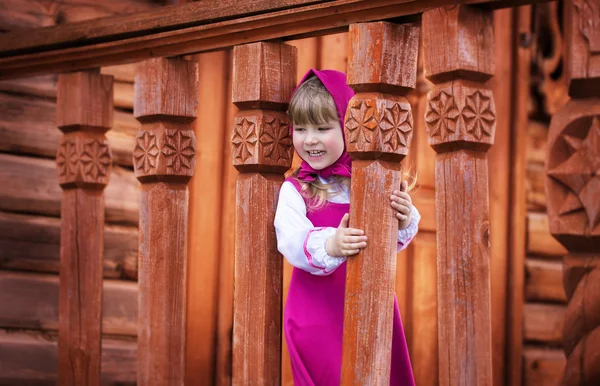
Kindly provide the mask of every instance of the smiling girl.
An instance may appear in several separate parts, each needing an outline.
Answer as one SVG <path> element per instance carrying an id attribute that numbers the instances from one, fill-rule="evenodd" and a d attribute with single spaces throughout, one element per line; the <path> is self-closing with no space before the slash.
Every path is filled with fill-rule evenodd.
<path id="1" fill-rule="evenodd" d="M 347 85 L 345 74 L 336 71 L 311 69 L 303 78 L 292 97 L 288 111 L 292 124 L 293 146 L 303 162 L 300 167 L 282 184 L 275 219 L 278 249 L 294 267 L 284 314 L 284 331 L 290 355 L 295 386 L 339 386 L 341 373 L 344 301 L 346 274 L 346 258 L 356 254 L 368 245 L 368 237 L 363 230 L 348 227 L 349 213 L 351 159 L 345 148 L 343 121 L 347 105 L 354 93 Z M 414 382 L 403 329 L 397 302 L 394 297 L 394 314 L 390 384 L 413 386 Z M 390 192 L 390 204 L 399 223 L 398 250 L 405 248 L 417 232 L 420 216 L 407 192 L 407 183 L 405 180 L 397 191 Z"/>

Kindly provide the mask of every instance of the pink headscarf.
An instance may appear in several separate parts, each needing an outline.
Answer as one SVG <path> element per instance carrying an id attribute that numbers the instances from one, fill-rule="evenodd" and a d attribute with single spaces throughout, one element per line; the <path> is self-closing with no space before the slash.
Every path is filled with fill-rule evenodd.
<path id="1" fill-rule="evenodd" d="M 310 69 L 303 77 L 298 86 L 308 79 L 310 76 L 315 75 L 320 80 L 331 95 L 335 103 L 344 141 L 344 150 L 342 154 L 332 165 L 320 170 L 315 170 L 303 159 L 297 179 L 307 182 L 314 181 L 319 176 L 324 178 L 328 178 L 334 175 L 338 175 L 350 178 L 352 165 L 351 159 L 350 155 L 346 152 L 344 127 L 344 119 L 348 103 L 355 93 L 346 83 L 346 75 L 341 72 L 333 70 L 320 70 Z M 293 137 L 293 128 L 291 128 L 291 134 Z"/>

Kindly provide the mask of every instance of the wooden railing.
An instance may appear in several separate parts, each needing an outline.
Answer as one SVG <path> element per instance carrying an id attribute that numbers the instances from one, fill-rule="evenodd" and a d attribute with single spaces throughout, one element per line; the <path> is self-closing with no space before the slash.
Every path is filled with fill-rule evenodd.
<path id="1" fill-rule="evenodd" d="M 136 78 L 134 114 L 142 124 L 133 153 L 135 173 L 142 184 L 139 257 L 138 384 L 184 384 L 186 297 L 187 183 L 194 172 L 196 147 L 190 124 L 195 118 L 197 71 L 195 64 L 179 58 L 165 58 L 234 46 L 233 102 L 240 108 L 232 129 L 232 159 L 239 172 L 237 194 L 233 384 L 268 385 L 280 383 L 282 257 L 277 253 L 272 218 L 283 173 L 290 167 L 292 151 L 285 109 L 295 83 L 296 50 L 276 40 L 323 34 L 350 27 L 348 82 L 358 93 L 349 105 L 346 131 L 363 130 L 363 136 L 348 136 L 348 149 L 356 161 L 352 187 L 351 213 L 357 227 L 392 235 L 398 224 L 382 222 L 374 203 L 386 201 L 384 190 L 365 198 L 367 185 L 392 186 L 399 181 L 399 163 L 408 152 L 413 120 L 404 94 L 415 85 L 418 34 L 422 34 L 425 74 L 434 84 L 425 114 L 430 143 L 438 154 L 436 169 L 439 347 L 439 372 L 441 385 L 492 385 L 487 150 L 493 145 L 496 117 L 494 98 L 486 82 L 494 75 L 492 9 L 536 1 L 421 0 L 251 1 L 226 1 L 217 11 L 204 2 L 170 7 L 151 12 L 0 36 L 0 79 L 47 73 L 78 71 L 60 76 L 57 125 L 65 133 L 56 159 L 63 195 L 62 207 L 59 384 L 78 385 L 99 384 L 100 354 L 101 274 L 103 207 L 102 190 L 108 181 L 111 159 L 103 134 L 110 127 L 111 79 L 90 69 L 143 60 Z M 572 177 L 579 169 L 557 170 L 565 159 L 565 150 L 587 149 L 584 179 L 592 190 L 598 180 L 599 85 L 599 1 L 572 1 L 568 20 L 572 51 L 588 60 L 570 59 L 572 103 L 553 121 L 554 143 L 566 143 L 550 149 L 549 192 L 553 233 L 573 252 L 566 259 L 566 283 L 571 302 L 565 342 L 570 359 L 567 377 L 581 377 L 586 385 L 596 384 L 598 325 L 597 269 L 598 265 L 598 190 L 588 191 Z M 388 383 L 395 256 L 389 240 L 381 239 L 348 263 L 347 292 L 357 295 L 346 303 L 342 384 L 384 384 Z M 365 108 L 375 111 L 373 122 L 363 121 Z M 580 125 L 590 127 L 585 141 L 580 135 Z M 362 266 L 363 261 L 385 269 L 374 271 Z M 369 337 L 366 346 L 354 339 L 358 334 Z M 422 13 L 421 32 L 417 18 L 397 19 Z M 406 120 L 397 123 L 399 111 L 405 112 Z M 565 201 L 565 191 L 578 193 Z"/>

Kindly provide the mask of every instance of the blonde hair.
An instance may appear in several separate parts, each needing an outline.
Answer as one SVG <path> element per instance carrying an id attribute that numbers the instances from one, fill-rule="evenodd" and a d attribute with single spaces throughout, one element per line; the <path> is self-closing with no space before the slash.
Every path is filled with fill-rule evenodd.
<path id="1" fill-rule="evenodd" d="M 304 125 L 309 124 L 318 125 L 328 122 L 335 121 L 340 119 L 332 96 L 320 80 L 314 74 L 301 84 L 293 95 L 287 112 L 293 125 Z M 342 176 L 334 175 L 328 183 L 321 182 L 318 178 L 313 181 L 308 182 L 297 179 L 300 169 L 299 167 L 291 174 L 299 183 L 301 187 L 301 195 L 307 199 L 307 211 L 313 211 L 318 210 L 324 206 L 329 198 L 341 193 L 344 187 L 350 190 L 350 179 Z M 416 184 L 416 175 L 409 171 L 402 173 L 403 178 L 409 181 L 408 191 L 412 190 Z"/>

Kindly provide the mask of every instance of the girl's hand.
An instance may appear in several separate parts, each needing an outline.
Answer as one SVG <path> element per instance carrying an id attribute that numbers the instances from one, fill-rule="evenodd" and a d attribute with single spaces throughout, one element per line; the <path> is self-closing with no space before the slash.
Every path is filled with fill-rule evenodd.
<path id="1" fill-rule="evenodd" d="M 335 234 L 326 241 L 326 251 L 330 256 L 337 257 L 342 257 L 357 254 L 361 249 L 366 247 L 366 242 L 367 238 L 364 234 L 363 230 L 353 228 L 349 228 L 349 215 L 347 212 L 343 217 L 338 228 L 336 230 Z"/>
<path id="2" fill-rule="evenodd" d="M 390 197 L 391 201 L 391 207 L 395 210 L 395 214 L 398 220 L 399 229 L 404 229 L 410 224 L 411 216 L 412 201 L 410 196 L 407 192 L 408 184 L 406 180 L 401 183 L 401 191 L 395 190 Z"/>

